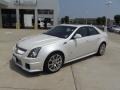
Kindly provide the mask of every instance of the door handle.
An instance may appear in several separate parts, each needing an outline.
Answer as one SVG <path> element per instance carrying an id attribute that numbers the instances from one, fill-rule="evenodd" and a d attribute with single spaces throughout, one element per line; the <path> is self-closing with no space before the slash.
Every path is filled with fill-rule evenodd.
<path id="1" fill-rule="evenodd" d="M 99 40 L 101 38 L 96 38 Z"/>
<path id="2" fill-rule="evenodd" d="M 86 42 L 89 42 L 91 40 L 86 40 Z"/>
<path id="3" fill-rule="evenodd" d="M 63 43 L 64 45 L 68 43 L 66 42 Z"/>

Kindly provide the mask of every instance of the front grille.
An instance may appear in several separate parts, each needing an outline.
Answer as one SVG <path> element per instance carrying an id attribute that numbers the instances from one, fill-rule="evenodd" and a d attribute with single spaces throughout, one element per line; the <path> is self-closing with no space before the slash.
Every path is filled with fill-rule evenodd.
<path id="1" fill-rule="evenodd" d="M 22 54 L 21 55 L 25 53 L 27 50 L 22 48 L 17 45 L 16 46 L 16 50 L 14 51 L 18 54 Z"/>
<path id="2" fill-rule="evenodd" d="M 16 44 L 16 48 L 17 48 L 25 52 L 28 50 L 26 49 L 24 49 L 20 47 L 17 45 Z"/>

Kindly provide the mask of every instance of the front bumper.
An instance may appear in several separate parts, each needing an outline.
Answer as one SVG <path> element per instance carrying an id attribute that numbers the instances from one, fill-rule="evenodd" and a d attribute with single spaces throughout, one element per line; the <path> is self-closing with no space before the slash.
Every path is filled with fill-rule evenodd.
<path id="1" fill-rule="evenodd" d="M 17 54 L 13 54 L 12 60 L 16 63 L 15 64 L 24 70 L 31 73 L 34 72 L 44 71 L 43 70 L 43 66 L 42 62 L 39 61 L 41 60 L 37 60 L 35 59 L 33 60 L 32 58 L 32 60 L 28 58 L 22 57 L 22 56 Z M 32 62 L 31 63 L 31 61 L 32 61 Z M 36 62 L 33 62 L 34 61 Z"/>

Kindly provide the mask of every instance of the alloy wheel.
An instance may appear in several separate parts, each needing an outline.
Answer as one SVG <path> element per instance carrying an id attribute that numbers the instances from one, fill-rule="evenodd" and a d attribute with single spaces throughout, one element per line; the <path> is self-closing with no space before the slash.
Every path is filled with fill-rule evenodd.
<path id="1" fill-rule="evenodd" d="M 105 43 L 104 45 L 103 43 L 100 47 L 100 54 L 103 55 L 104 55 L 106 47 Z"/>
<path id="2" fill-rule="evenodd" d="M 55 54 L 51 56 L 48 62 L 48 69 L 53 72 L 54 72 L 58 71 L 61 67 L 63 63 L 63 59 L 61 55 L 57 54 Z"/>

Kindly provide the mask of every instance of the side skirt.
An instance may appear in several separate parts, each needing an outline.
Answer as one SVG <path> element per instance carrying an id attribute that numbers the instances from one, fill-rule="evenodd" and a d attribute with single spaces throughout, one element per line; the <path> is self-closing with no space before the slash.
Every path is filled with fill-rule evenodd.
<path id="1" fill-rule="evenodd" d="M 88 54 L 84 56 L 79 57 L 68 61 L 63 64 L 65 64 L 75 61 L 79 59 L 80 59 L 93 55 L 97 53 L 98 52 L 94 52 L 89 54 Z"/>

